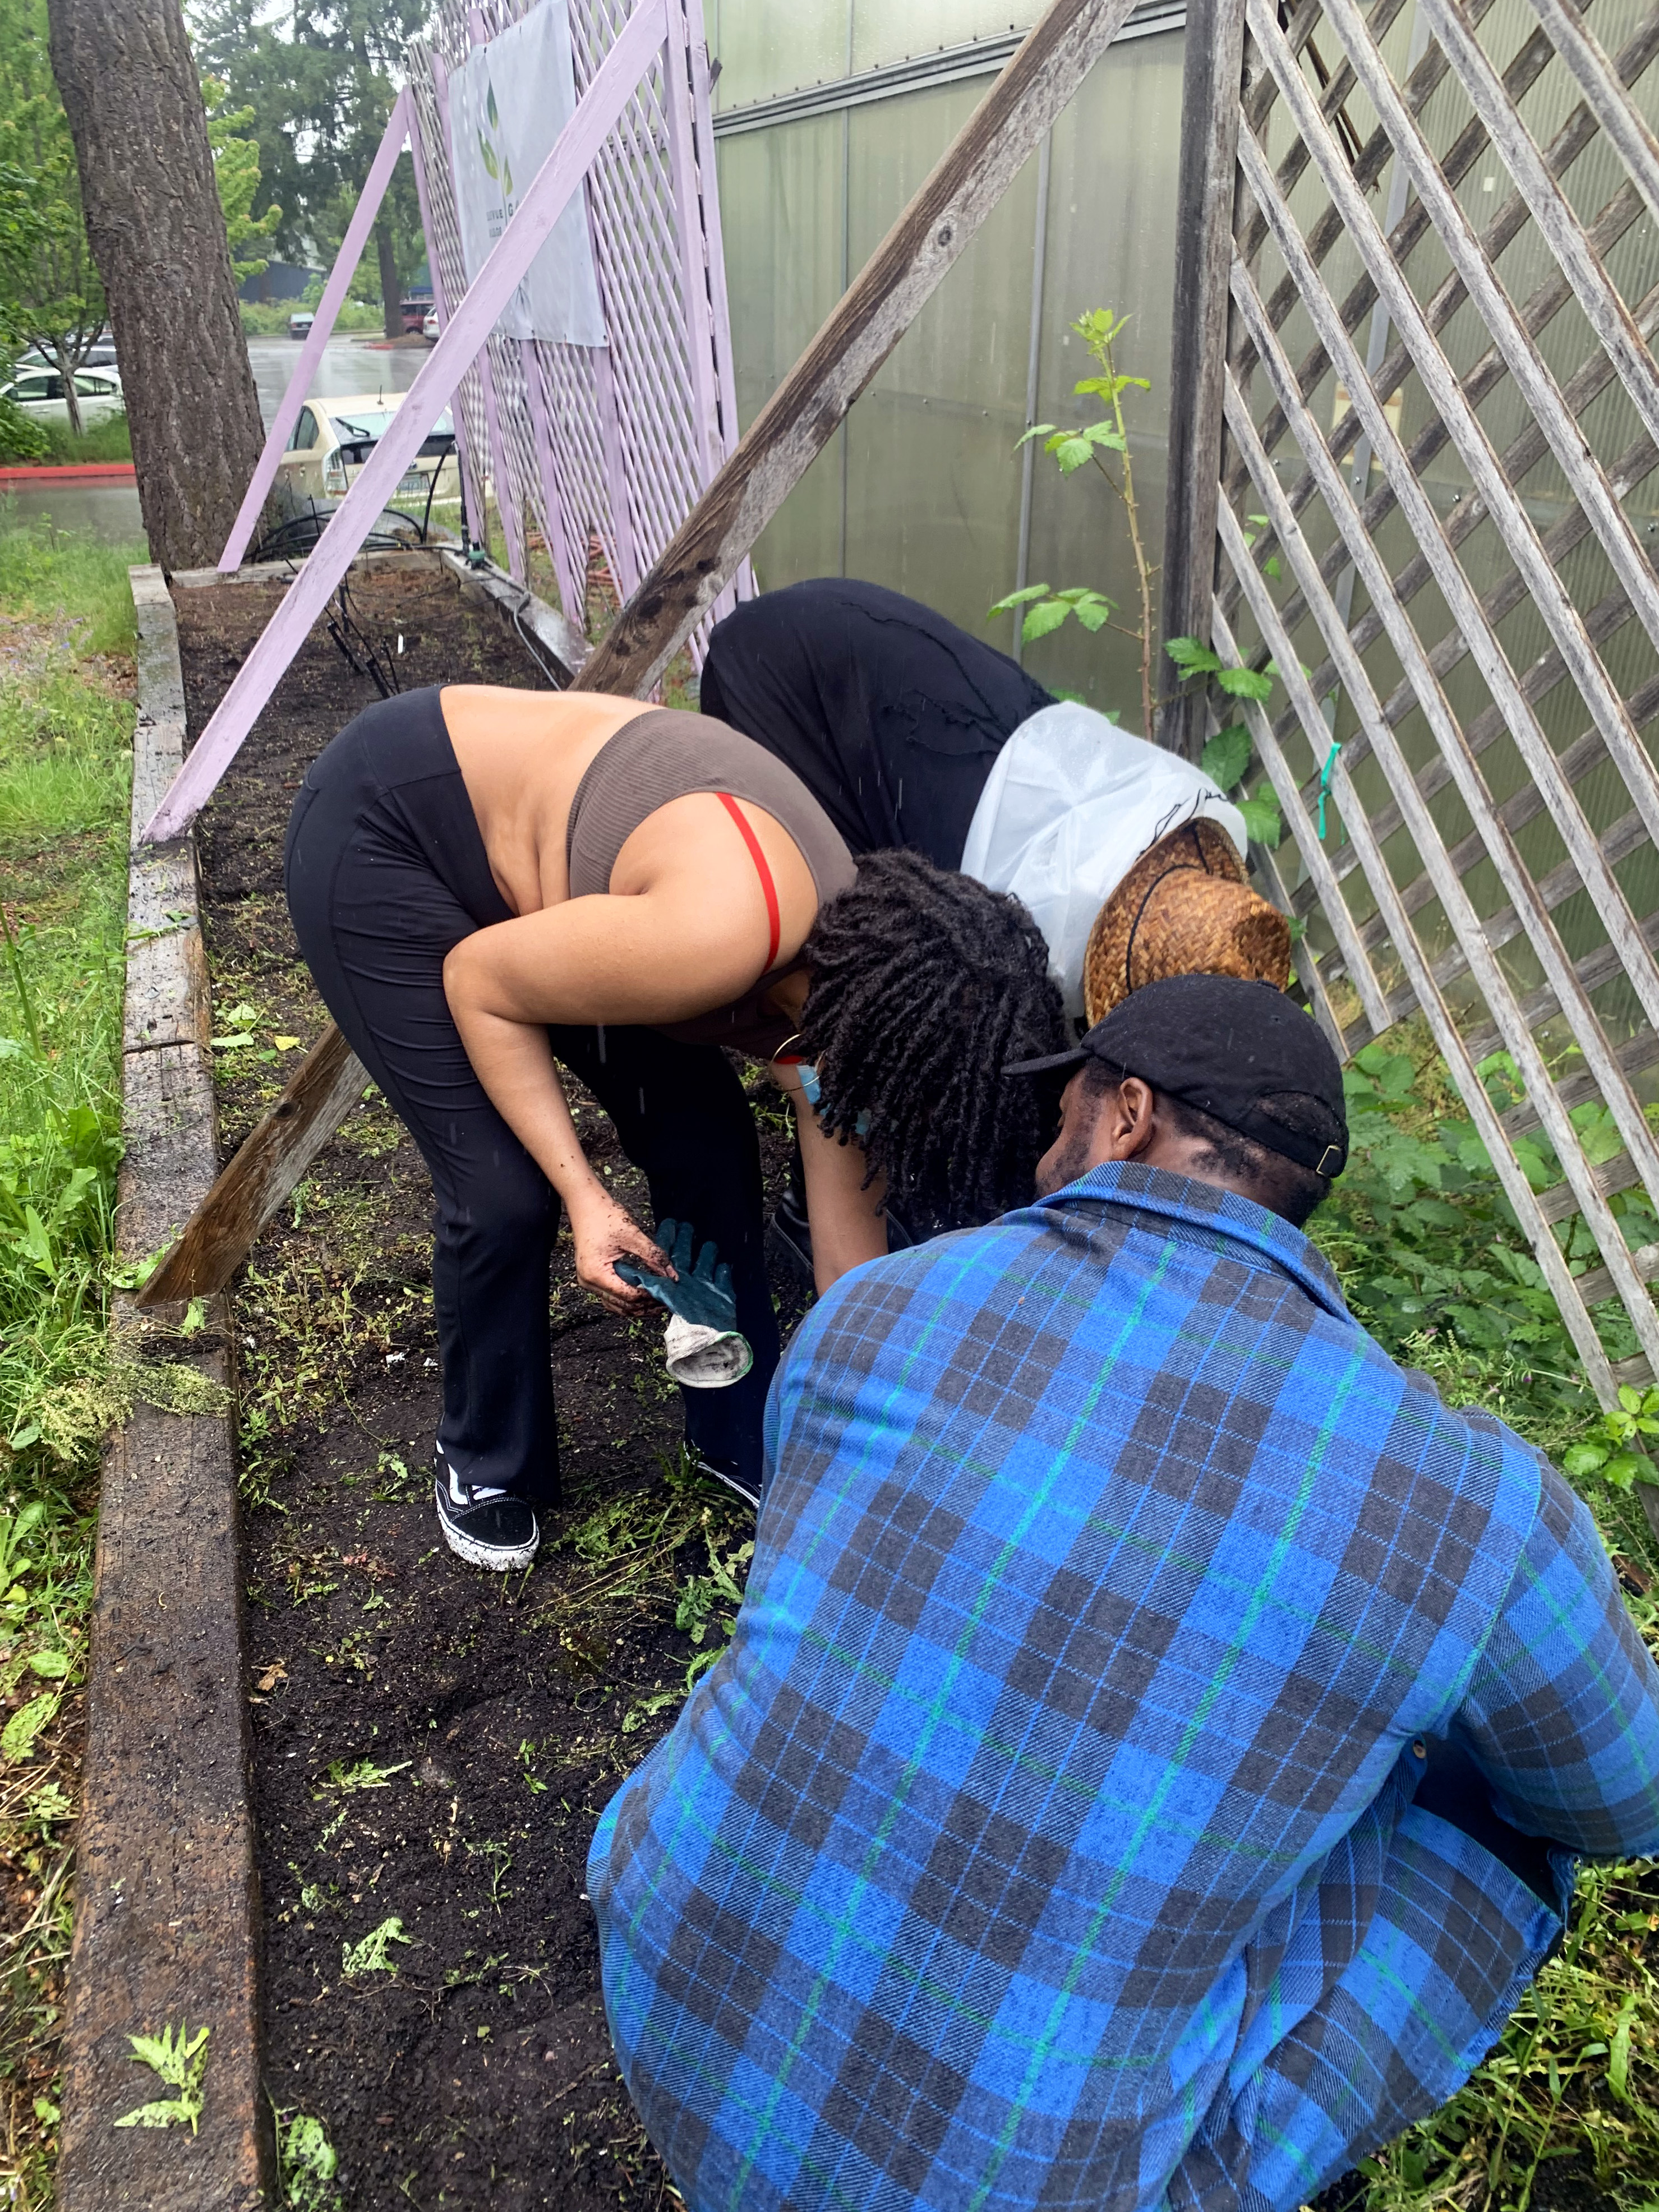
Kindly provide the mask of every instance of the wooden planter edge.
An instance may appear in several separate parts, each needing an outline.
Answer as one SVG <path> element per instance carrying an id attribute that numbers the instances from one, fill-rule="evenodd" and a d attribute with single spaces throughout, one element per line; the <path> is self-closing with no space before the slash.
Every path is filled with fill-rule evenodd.
<path id="1" fill-rule="evenodd" d="M 260 2087 L 258 1880 L 250 1792 L 241 1584 L 231 1398 L 235 1376 L 229 1303 L 222 1294 L 200 1306 L 137 1310 L 124 1294 L 112 1316 L 112 1354 L 127 1373 L 168 1362 L 175 1402 L 181 1367 L 196 1372 L 211 1411 L 163 1412 L 138 1395 L 103 1455 L 87 1695 L 87 1740 L 65 2027 L 59 2212 L 254 2212 L 271 2180 L 270 2135 Z M 174 1235 L 213 1183 L 218 1167 L 208 976 L 202 939 L 194 839 L 133 851 L 130 867 L 118 1237 L 124 1259 L 141 1259 Z M 139 638 L 132 812 L 135 836 L 181 763 L 185 734 L 184 695 L 173 603 L 158 568 L 131 570 Z M 200 2128 L 116 2126 L 122 2115 L 173 2094 L 131 2054 L 130 2036 L 209 2029 Z"/>

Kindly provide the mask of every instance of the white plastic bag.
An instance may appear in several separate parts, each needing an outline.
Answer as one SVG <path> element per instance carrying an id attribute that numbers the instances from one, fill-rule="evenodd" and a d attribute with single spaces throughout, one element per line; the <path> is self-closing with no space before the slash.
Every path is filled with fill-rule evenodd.
<path id="1" fill-rule="evenodd" d="M 1082 1015 L 1084 958 L 1089 933 L 1101 906 L 1144 851 L 1168 832 L 1194 818 L 1213 819 L 1244 855 L 1247 833 L 1240 813 L 1199 767 L 1117 727 L 1097 712 L 1078 703 L 1059 702 L 1021 723 L 1004 745 L 976 806 L 961 862 L 961 870 L 995 890 L 1012 892 L 1031 910 L 1050 949 L 1050 972 L 1061 990 L 1068 1016 Z"/>

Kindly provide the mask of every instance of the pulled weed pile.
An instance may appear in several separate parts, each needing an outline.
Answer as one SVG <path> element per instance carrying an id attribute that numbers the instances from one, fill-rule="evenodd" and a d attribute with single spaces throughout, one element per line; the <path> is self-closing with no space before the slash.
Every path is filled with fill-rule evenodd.
<path id="1" fill-rule="evenodd" d="M 119 1127 L 118 1076 L 131 726 L 131 611 L 125 564 L 144 550 L 92 547 L 60 533 L 9 526 L 0 513 L 0 2186 L 16 2207 L 46 2207 L 58 2113 L 55 2046 L 70 1931 L 71 1842 L 78 1774 L 79 1685 L 88 1600 L 97 1446 L 121 1395 L 106 1359 L 105 1315 L 113 1277 L 112 1225 Z"/>

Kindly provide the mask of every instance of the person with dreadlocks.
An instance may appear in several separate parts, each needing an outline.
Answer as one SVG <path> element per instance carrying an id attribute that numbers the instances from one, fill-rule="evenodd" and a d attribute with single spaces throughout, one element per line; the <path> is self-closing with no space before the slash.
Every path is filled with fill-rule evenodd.
<path id="1" fill-rule="evenodd" d="M 1042 937 L 1017 901 L 908 853 L 862 865 L 798 775 L 720 720 L 600 696 L 459 685 L 402 694 L 368 708 L 307 771 L 289 826 L 285 889 L 301 948 L 339 1028 L 414 1135 L 432 1174 L 436 1205 L 433 1279 L 443 1377 L 434 1494 L 443 1540 L 464 1560 L 498 1571 L 526 1565 L 539 1543 L 539 1508 L 559 1496 L 549 1340 L 548 1266 L 562 1205 L 570 1218 L 578 1279 L 615 1314 L 641 1312 L 654 1287 L 719 1369 L 670 1368 L 697 1383 L 685 1397 L 687 1443 L 698 1463 L 753 1501 L 759 1493 L 763 1407 L 780 1343 L 765 1275 L 759 1155 L 752 1114 L 726 1047 L 765 1061 L 812 1040 L 781 1073 L 801 1095 L 814 1059 L 823 1116 L 804 1108 L 811 1221 L 826 1277 L 887 1251 L 884 1177 L 925 1218 L 951 1206 L 985 1218 L 1024 1197 L 1043 1141 L 1039 1109 L 963 1066 L 961 1040 L 980 1039 L 991 1063 L 1058 1048 L 1065 1031 Z M 665 1250 L 619 1204 L 583 1154 L 559 1071 L 565 1067 L 597 1096 L 649 1187 Z"/>
<path id="2" fill-rule="evenodd" d="M 1039 927 L 1067 1017 L 1091 1024 L 1130 991 L 1164 976 L 1202 971 L 1286 983 L 1291 942 L 1286 921 L 1248 886 L 1243 818 L 1208 775 L 1078 702 L 1056 700 L 1012 659 L 916 600 L 860 580 L 823 578 L 791 586 L 745 602 L 713 629 L 702 678 L 702 707 L 751 738 L 800 777 L 854 854 L 904 850 L 1017 897 Z M 870 1156 L 885 1172 L 892 1243 L 908 1243 L 910 1231 L 981 1222 L 986 1182 L 932 1179 L 924 1206 L 914 1183 L 922 1150 L 940 1160 L 901 1021 L 885 1022 L 886 1009 L 908 1006 L 896 971 L 911 956 L 911 939 L 898 940 L 878 983 L 861 924 L 842 956 L 823 939 L 814 967 L 834 959 L 838 983 L 819 986 L 809 1035 L 830 1006 L 858 1005 L 881 1035 L 867 1044 L 854 1024 L 859 1081 L 880 1083 L 889 1109 Z M 820 1253 L 809 1223 L 810 1139 L 771 1226 L 775 1239 L 823 1291 L 842 1272 L 840 1252 Z M 896 877 L 884 858 L 858 909 L 878 932 L 881 901 L 926 903 L 918 878 Z M 845 1097 L 853 1066 L 819 1062 L 819 1085 L 832 1101 Z M 968 1086 L 975 1054 L 965 1041 L 951 1079 Z M 824 1125 L 845 1134 L 855 1127 L 838 1103 Z M 951 1020 L 954 1010 L 926 998 L 929 1022 Z M 797 1103 L 807 1130 L 811 1090 Z"/>

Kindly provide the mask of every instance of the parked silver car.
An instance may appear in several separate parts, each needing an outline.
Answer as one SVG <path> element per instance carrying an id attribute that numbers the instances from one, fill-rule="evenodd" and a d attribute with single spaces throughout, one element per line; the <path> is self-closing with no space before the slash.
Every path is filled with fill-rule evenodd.
<path id="1" fill-rule="evenodd" d="M 55 368 L 30 365 L 18 368 L 0 387 L 0 393 L 12 400 L 29 420 L 67 424 L 70 419 L 64 379 Z M 76 374 L 75 386 L 83 427 L 91 428 L 122 410 L 125 404 L 119 373 L 112 368 L 83 368 Z"/>
<path id="2" fill-rule="evenodd" d="M 278 465 L 278 500 L 290 512 L 343 497 L 368 454 L 390 425 L 404 396 L 389 392 L 341 398 L 313 398 L 301 409 L 289 447 Z M 459 469 L 453 456 L 451 417 L 447 410 L 398 484 L 393 500 L 404 505 L 418 501 L 423 509 L 429 492 L 437 501 L 460 497 Z"/>

